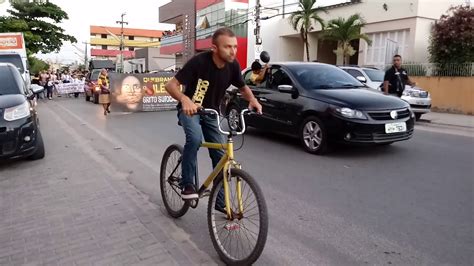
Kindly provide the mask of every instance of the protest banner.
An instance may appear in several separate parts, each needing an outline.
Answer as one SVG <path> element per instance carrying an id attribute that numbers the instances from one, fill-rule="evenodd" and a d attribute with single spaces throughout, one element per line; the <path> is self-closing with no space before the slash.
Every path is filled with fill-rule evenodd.
<path id="1" fill-rule="evenodd" d="M 176 108 L 177 102 L 165 91 L 165 85 L 174 75 L 174 73 L 166 72 L 158 72 L 160 73 L 142 74 L 127 74 L 111 73 L 109 74 L 111 97 L 111 105 L 113 110 L 127 112 L 154 111 L 159 111 L 172 110 Z"/>
<path id="2" fill-rule="evenodd" d="M 80 93 L 84 92 L 84 82 L 76 82 L 74 83 L 63 83 L 57 84 L 55 85 L 57 90 L 58 94 L 65 94 L 76 93 Z"/>

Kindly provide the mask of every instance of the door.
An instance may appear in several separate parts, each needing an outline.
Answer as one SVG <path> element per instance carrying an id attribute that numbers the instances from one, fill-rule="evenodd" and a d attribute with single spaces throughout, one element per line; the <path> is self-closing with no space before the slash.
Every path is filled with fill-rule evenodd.
<path id="1" fill-rule="evenodd" d="M 291 78 L 288 74 L 287 71 L 279 66 L 273 66 L 271 69 L 271 74 L 267 83 L 266 93 L 260 97 L 260 101 L 266 110 L 267 116 L 270 121 L 270 125 L 274 131 L 289 133 L 292 132 L 296 124 L 297 118 L 302 108 L 298 98 L 298 92 L 295 86 L 295 93 L 286 93 L 278 91 L 278 86 L 285 85 L 293 86 L 295 85 Z"/>

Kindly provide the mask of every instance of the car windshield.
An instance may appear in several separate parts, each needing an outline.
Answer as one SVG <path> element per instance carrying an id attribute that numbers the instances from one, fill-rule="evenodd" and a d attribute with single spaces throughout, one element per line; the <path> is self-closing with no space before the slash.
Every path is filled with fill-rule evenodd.
<path id="1" fill-rule="evenodd" d="M 302 64 L 300 65 L 296 65 L 290 66 L 290 70 L 295 76 L 298 81 L 304 88 L 309 90 L 326 89 L 340 89 L 355 88 L 364 87 L 364 85 L 350 75 L 344 71 L 334 66 L 319 64 Z"/>
<path id="2" fill-rule="evenodd" d="M 94 80 L 92 81 L 98 80 L 98 78 L 100 74 L 101 71 L 99 70 L 93 70 L 91 74 L 90 80 Z"/>
<path id="3" fill-rule="evenodd" d="M 21 57 L 19 55 L 15 54 L 0 54 L 0 63 L 8 63 L 12 64 L 17 67 L 22 74 L 24 73 L 24 69 Z"/>
<path id="4" fill-rule="evenodd" d="M 0 95 L 17 94 L 21 94 L 21 89 L 20 91 L 22 81 L 20 76 L 19 76 L 18 72 L 14 72 L 12 67 L 4 66 L 0 66 Z"/>
<path id="5" fill-rule="evenodd" d="M 372 69 L 364 69 L 365 73 L 369 76 L 370 80 L 376 82 L 382 82 L 384 79 L 384 74 L 385 74 L 382 70 Z"/>

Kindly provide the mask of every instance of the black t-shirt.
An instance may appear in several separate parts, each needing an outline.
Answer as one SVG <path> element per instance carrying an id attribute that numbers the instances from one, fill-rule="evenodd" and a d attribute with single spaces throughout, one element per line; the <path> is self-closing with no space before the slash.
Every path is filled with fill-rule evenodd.
<path id="1" fill-rule="evenodd" d="M 190 98 L 195 103 L 205 108 L 211 108 L 217 110 L 223 97 L 224 97 L 226 89 L 231 85 L 233 85 L 238 88 L 242 88 L 245 84 L 241 74 L 240 66 L 237 60 L 231 63 L 226 63 L 223 68 L 218 68 L 215 64 L 212 58 L 212 51 L 199 53 L 188 61 L 181 70 L 179 70 L 175 77 L 179 82 L 185 86 L 184 94 Z M 178 104 L 179 109 L 182 104 Z"/>
<path id="2" fill-rule="evenodd" d="M 402 68 L 401 68 L 397 70 L 393 65 L 390 69 L 385 72 L 384 81 L 388 81 L 389 83 L 389 93 L 392 94 L 397 94 L 401 96 L 406 85 L 408 81 L 408 75 L 406 70 Z"/>

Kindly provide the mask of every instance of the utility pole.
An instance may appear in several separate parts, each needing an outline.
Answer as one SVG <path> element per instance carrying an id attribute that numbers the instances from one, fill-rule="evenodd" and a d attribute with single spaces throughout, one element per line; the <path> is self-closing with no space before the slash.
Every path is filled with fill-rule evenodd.
<path id="1" fill-rule="evenodd" d="M 117 24 L 121 24 L 121 31 L 120 48 L 120 52 L 121 56 L 120 60 L 121 62 L 120 73 L 123 73 L 124 67 L 123 55 L 124 45 L 124 37 L 123 26 L 124 24 L 128 25 L 128 22 L 124 22 L 124 17 L 126 14 L 127 13 L 122 13 L 121 16 L 121 21 L 116 21 Z"/>
<path id="2" fill-rule="evenodd" d="M 255 15 L 255 26 L 254 33 L 256 41 L 254 49 L 255 55 L 255 60 L 259 60 L 260 56 L 260 54 L 262 51 L 262 41 L 260 33 L 261 24 L 260 26 L 261 18 L 261 7 L 260 0 L 256 0 Z"/>
<path id="3" fill-rule="evenodd" d="M 84 63 L 85 69 L 88 69 L 88 63 L 87 65 L 88 59 L 87 53 L 88 49 L 88 43 L 86 42 L 82 42 L 85 44 L 84 57 Z"/>

